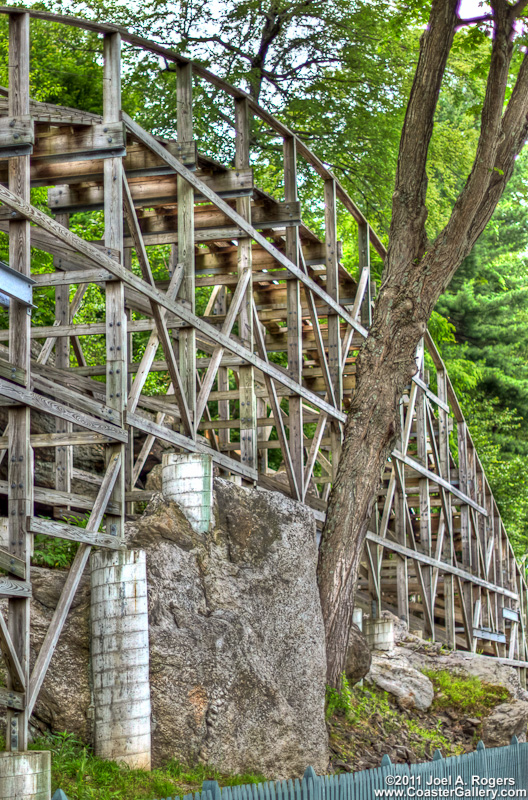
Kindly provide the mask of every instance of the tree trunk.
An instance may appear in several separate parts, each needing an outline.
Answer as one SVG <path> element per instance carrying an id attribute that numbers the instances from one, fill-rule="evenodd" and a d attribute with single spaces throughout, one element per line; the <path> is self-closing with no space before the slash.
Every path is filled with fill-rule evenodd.
<path id="1" fill-rule="evenodd" d="M 416 371 L 415 354 L 417 345 L 424 332 L 426 315 L 410 301 L 407 287 L 402 286 L 380 296 L 374 312 L 373 324 L 356 366 L 357 390 L 353 397 L 345 428 L 344 441 L 337 477 L 331 492 L 321 550 L 318 576 L 327 641 L 327 681 L 338 688 L 343 669 L 352 617 L 358 566 L 380 484 L 382 471 L 398 435 L 400 397 Z"/>
<path id="2" fill-rule="evenodd" d="M 493 29 L 490 65 L 481 119 L 481 131 L 472 170 L 454 206 L 449 221 L 433 243 L 428 242 L 426 234 L 427 155 L 440 88 L 458 20 L 458 0 L 433 0 L 428 25 L 420 42 L 420 52 L 402 133 L 393 201 L 389 247 L 371 329 L 359 353 L 356 368 L 356 386 L 345 427 L 343 449 L 329 503 L 319 559 L 318 576 L 326 632 L 328 683 L 338 688 L 345 663 L 359 561 L 381 481 L 381 474 L 398 434 L 400 398 L 416 370 L 415 351 L 435 304 L 488 222 L 513 171 L 516 158 L 528 135 L 528 54 L 524 58 L 507 109 L 503 112 L 513 48 L 515 18 L 528 4 L 523 0 L 512 6 L 505 0 L 491 0 Z"/>

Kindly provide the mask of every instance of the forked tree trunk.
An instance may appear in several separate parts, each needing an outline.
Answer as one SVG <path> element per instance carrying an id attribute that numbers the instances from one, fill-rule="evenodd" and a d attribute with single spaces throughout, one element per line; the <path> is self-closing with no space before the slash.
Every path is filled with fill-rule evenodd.
<path id="1" fill-rule="evenodd" d="M 318 576 L 326 633 L 328 682 L 338 688 L 345 663 L 359 561 L 386 460 L 398 434 L 400 397 L 416 370 L 415 351 L 436 302 L 491 217 L 513 170 L 516 158 L 528 135 L 528 54 L 524 58 L 508 106 L 503 110 L 513 46 L 515 20 L 528 4 L 528 0 L 520 0 L 514 7 L 505 0 L 491 0 L 493 37 L 487 87 L 482 111 L 480 135 L 472 171 L 454 206 L 448 223 L 433 243 L 428 242 L 425 229 L 427 210 L 425 203 L 427 185 L 426 162 L 439 92 L 458 19 L 458 0 L 433 0 L 429 22 L 421 40 L 419 58 L 403 127 L 393 201 L 388 253 L 370 332 L 361 349 L 356 366 L 356 387 L 345 427 L 344 445 L 336 479 L 330 496 L 319 561 Z"/>

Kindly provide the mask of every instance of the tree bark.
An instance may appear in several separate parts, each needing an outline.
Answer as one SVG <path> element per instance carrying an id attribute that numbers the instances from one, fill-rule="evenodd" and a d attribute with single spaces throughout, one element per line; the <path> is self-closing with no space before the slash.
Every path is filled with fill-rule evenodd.
<path id="1" fill-rule="evenodd" d="M 435 304 L 489 220 L 513 170 L 516 157 L 528 134 L 528 64 L 525 56 L 508 108 L 503 116 L 504 99 L 513 48 L 513 27 L 517 8 L 502 0 L 493 0 L 494 36 L 479 141 L 472 171 L 455 205 L 448 223 L 433 243 L 427 241 L 425 226 L 427 211 L 425 200 L 427 186 L 426 163 L 438 97 L 457 22 L 457 0 L 433 0 L 428 26 L 420 42 L 420 53 L 401 138 L 387 257 L 369 334 L 360 351 L 356 366 L 356 386 L 344 431 L 344 442 L 337 475 L 330 497 L 319 559 L 318 576 L 326 634 L 328 683 L 339 688 L 345 664 L 359 562 L 381 480 L 382 471 L 399 434 L 399 400 L 416 370 L 415 353 Z"/>

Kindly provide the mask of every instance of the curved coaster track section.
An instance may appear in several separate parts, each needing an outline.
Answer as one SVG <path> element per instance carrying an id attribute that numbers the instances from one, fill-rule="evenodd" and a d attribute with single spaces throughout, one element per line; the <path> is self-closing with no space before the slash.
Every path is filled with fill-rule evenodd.
<path id="1" fill-rule="evenodd" d="M 0 645 L 8 676 L 8 689 L 0 688 L 0 702 L 8 708 L 8 748 L 26 750 L 28 722 L 92 547 L 124 549 L 124 523 L 151 494 L 143 488 L 151 450 L 160 443 L 184 452 L 209 454 L 222 474 L 285 493 L 312 508 L 320 527 L 337 465 L 358 348 L 368 333 L 372 309 L 371 250 L 385 257 L 383 244 L 341 184 L 299 137 L 242 91 L 172 51 L 115 26 L 35 10 L 0 8 L 9 18 L 9 89 L 0 92 L 0 230 L 9 236 L 9 265 L 0 265 L 0 302 L 9 306 L 9 328 L 0 332 L 0 404 L 7 420 L 0 439 L 0 455 L 8 478 L 0 482 L 8 538 L 0 548 L 0 595 L 7 599 L 7 618 L 0 614 Z M 387 608 L 445 645 L 488 655 L 518 668 L 526 681 L 526 586 L 444 365 L 428 335 L 417 351 L 418 372 L 401 400 L 401 436 L 387 465 L 364 552 L 357 598 L 377 616 Z M 29 89 L 30 19 L 73 26 L 102 35 L 104 43 L 102 116 L 31 100 Z M 149 52 L 174 65 L 177 76 L 176 139 L 167 141 L 146 131 L 121 109 L 122 45 Z M 29 663 L 32 534 L 63 538 L 80 543 L 55 613 L 31 673 Z M 193 78 L 204 81 L 230 98 L 231 108 L 222 107 L 235 132 L 234 163 L 230 168 L 199 152 L 193 128 Z M 261 135 L 282 141 L 282 196 L 274 198 L 254 185 L 255 144 L 253 120 L 261 122 Z M 324 238 L 317 236 L 302 222 L 298 167 L 311 170 L 324 198 Z M 357 280 L 343 265 L 336 221 L 337 210 L 350 214 L 357 225 Z M 54 291 L 55 319 L 53 326 L 31 325 L 31 292 L 44 286 Z M 103 209 L 104 239 L 88 241 L 69 229 L 71 215 Z M 88 445 L 104 450 L 106 468 L 99 476 L 75 468 L 75 452 Z M 75 322 L 92 284 L 104 295 L 105 320 Z M 54 488 L 38 483 L 39 448 L 54 448 Z M 150 373 L 167 372 L 171 383 L 165 394 L 152 396 L 145 386 Z M 152 269 L 152 249 L 162 245 L 170 249 L 168 268 L 162 279 Z M 53 271 L 32 274 L 31 249 L 52 255 Z M 86 363 L 91 337 L 105 337 L 105 363 Z M 50 215 L 31 204 L 30 188 L 47 186 Z M 425 352 L 434 364 L 436 392 L 430 388 Z M 31 417 L 48 419 L 46 433 L 31 428 Z M 85 529 L 71 523 L 71 517 L 90 513 Z M 197 291 L 207 294 L 205 308 L 196 308 Z M 456 461 L 449 444 L 457 441 Z"/>

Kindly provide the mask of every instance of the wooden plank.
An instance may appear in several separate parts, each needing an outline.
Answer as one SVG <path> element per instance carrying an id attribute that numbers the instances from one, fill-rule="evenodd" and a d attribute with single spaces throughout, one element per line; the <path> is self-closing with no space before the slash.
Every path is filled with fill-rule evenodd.
<path id="1" fill-rule="evenodd" d="M 194 189 L 178 173 L 177 182 L 177 193 L 178 199 L 177 220 L 178 230 L 177 261 L 182 265 L 183 273 L 180 294 L 181 299 L 186 302 L 194 314 L 196 309 L 195 284 L 194 223 Z M 196 332 L 193 325 L 180 330 L 178 340 L 179 369 L 182 377 L 182 385 L 181 389 L 185 403 L 189 410 L 189 427 L 184 423 L 184 431 L 194 438 L 197 419 L 196 402 Z M 179 141 L 189 141 L 193 139 L 193 121 L 192 68 L 190 64 L 178 64 L 177 69 L 177 136 Z M 179 391 L 178 385 L 174 383 L 174 378 L 171 374 L 175 392 Z"/>
<path id="2" fill-rule="evenodd" d="M 366 538 L 395 552 L 410 558 L 433 567 L 437 567 L 440 571 L 455 575 L 466 581 L 478 586 L 485 588 L 516 600 L 518 599 L 518 594 L 484 580 L 466 571 L 454 566 L 438 560 L 413 549 L 407 548 L 389 539 L 378 536 L 369 531 Z"/>
<path id="3" fill-rule="evenodd" d="M 123 442 L 128 441 L 128 434 L 126 430 L 94 418 L 80 411 L 76 410 L 31 391 L 16 386 L 0 379 L 0 396 L 18 402 L 42 412 L 65 419 L 73 423 L 102 434 L 110 438 L 114 441 Z M 28 434 L 28 443 L 30 438 Z"/>
<path id="4" fill-rule="evenodd" d="M 140 364 L 136 366 L 136 376 L 128 395 L 127 410 L 131 412 L 135 411 L 140 398 L 142 389 L 154 362 L 155 357 L 159 344 L 159 335 L 156 327 L 154 327 L 144 351 Z M 183 275 L 183 270 L 174 270 L 167 292 L 168 297 L 174 298 L 177 297 Z M 160 312 L 166 319 L 166 309 L 161 309 Z M 128 366 L 128 373 L 132 372 L 130 363 Z"/>
<path id="5" fill-rule="evenodd" d="M 214 350 L 212 355 L 205 375 L 202 384 L 196 404 L 196 419 L 201 420 L 211 390 L 216 377 L 217 371 L 220 366 L 225 350 L 221 345 L 217 345 Z M 247 289 L 250 284 L 250 271 L 246 270 L 241 276 L 238 283 L 221 330 L 223 335 L 229 336 L 231 332 L 241 306 L 245 299 Z"/>
<path id="6" fill-rule="evenodd" d="M 506 643 L 506 638 L 505 634 L 499 633 L 484 629 L 478 628 L 473 628 L 473 636 L 476 638 L 504 644 Z"/>
<path id="7" fill-rule="evenodd" d="M 0 118 L 0 158 L 16 156 L 28 155 L 33 152 L 34 136 L 34 124 L 29 114 L 28 115 L 10 116 Z"/>
<path id="8" fill-rule="evenodd" d="M 60 434 L 55 433 L 51 434 L 32 434 L 30 438 L 31 447 L 34 449 L 39 448 L 72 446 L 87 445 L 94 445 L 111 444 L 114 440 L 113 438 L 96 433 L 84 431 L 82 432 L 76 432 Z M 4 448 L 8 447 L 8 436 L 0 437 L 0 448 Z"/>
<path id="9" fill-rule="evenodd" d="M 287 356 L 288 372 L 291 378 L 298 383 L 302 383 L 303 360 L 302 337 L 302 327 L 303 323 L 301 307 L 300 284 L 299 280 L 288 280 L 287 285 Z M 303 411 L 301 398 L 292 394 L 288 399 L 289 439 L 285 441 L 284 447 L 289 449 L 295 477 L 295 483 L 301 498 L 304 498 L 304 458 L 303 435 Z M 283 140 L 284 177 L 284 190 L 285 200 L 289 202 L 297 202 L 297 156 L 294 138 L 289 137 Z M 285 256 L 298 268 L 299 266 L 299 234 L 298 227 L 286 229 Z M 292 492 L 297 491 L 290 481 Z M 312 301 L 314 296 L 309 293 Z"/>
<path id="10" fill-rule="evenodd" d="M 163 310 L 156 302 L 152 301 L 151 306 L 158 336 L 162 345 L 166 359 L 168 369 L 174 389 L 174 393 L 177 400 L 184 429 L 187 435 L 192 438 L 194 434 L 192 415 L 187 402 L 187 386 L 180 375 L 180 371 L 177 365 Z M 144 280 L 154 287 L 154 281 L 147 253 L 142 238 L 127 182 L 124 177 L 124 204 L 127 219 L 134 243 Z M 184 332 L 180 330 L 180 335 Z"/>
<path id="11" fill-rule="evenodd" d="M 25 706 L 25 693 L 15 691 L 12 689 L 7 689 L 3 687 L 0 687 L 0 705 L 6 706 L 8 708 L 20 711 L 24 710 Z"/>
<path id="12" fill-rule="evenodd" d="M 27 530 L 26 517 L 32 513 L 32 453 L 30 443 L 30 410 L 26 407 L 8 412 L 9 446 L 8 477 L 9 488 L 8 503 L 8 520 L 9 551 L 25 563 L 27 577 L 30 569 L 31 540 Z M 29 14 L 17 12 L 9 15 L 9 82 L 8 115 L 15 118 L 29 116 L 29 65 L 30 55 L 29 32 Z M 13 653 L 18 659 L 21 674 L 9 672 L 7 689 L 24 689 L 28 681 L 30 652 L 30 584 L 22 583 L 16 593 L 10 585 L 12 581 L 0 578 L 0 594 L 9 596 L 7 625 L 12 642 Z M 27 308 L 17 301 L 12 299 L 9 310 L 9 360 L 12 365 L 25 371 L 29 382 L 30 376 L 30 319 Z M 9 267 L 29 278 L 31 261 L 29 222 L 20 219 L 9 221 Z M 8 159 L 8 191 L 14 192 L 26 203 L 30 203 L 30 156 Z M 28 744 L 28 715 L 26 711 L 16 713 L 8 709 L 6 741 L 8 749 L 25 751 Z M 22 387 L 16 387 L 19 391 L 26 392 Z M 2 384 L 9 385 L 1 377 Z"/>
<path id="13" fill-rule="evenodd" d="M 28 717 L 31 714 L 44 679 L 61 632 L 90 554 L 92 545 L 82 543 L 78 549 L 67 577 L 49 627 L 34 665 L 29 683 L 27 706 Z M 88 522 L 84 534 L 97 534 L 108 502 L 121 470 L 122 460 L 122 448 L 118 447 L 110 456 L 108 466 L 104 476 Z"/>
<path id="14" fill-rule="evenodd" d="M 519 622 L 520 616 L 518 611 L 511 609 L 507 607 L 502 607 L 502 614 L 503 618 L 509 620 L 513 622 Z"/>
<path id="15" fill-rule="evenodd" d="M 184 304 L 169 300 L 164 293 L 153 288 L 132 273 L 127 271 L 89 243 L 64 228 L 34 207 L 25 202 L 4 187 L 0 186 L 0 202 L 21 211 L 26 217 L 53 234 L 60 240 L 69 244 L 87 257 L 94 263 L 105 267 L 126 284 L 133 287 L 150 299 L 154 300 L 186 322 L 192 325 L 212 341 L 224 344 L 227 350 L 241 356 L 249 363 L 271 376 L 280 383 L 301 396 L 306 400 L 340 421 L 346 422 L 346 415 L 331 406 L 312 392 L 300 386 L 296 386 L 289 376 L 274 365 L 263 361 L 234 340 L 223 336 L 216 328 L 193 314 Z"/>
<path id="16" fill-rule="evenodd" d="M 25 580 L 27 572 L 26 565 L 24 560 L 1 548 L 0 549 L 0 568 L 15 576 Z M 5 482 L 6 486 L 6 494 L 7 492 L 7 482 Z"/>
<path id="17" fill-rule="evenodd" d="M 121 418 L 126 407 L 127 397 L 127 319 L 125 314 L 124 285 L 121 280 L 107 281 L 105 290 L 106 352 L 106 403 Z M 121 157 L 112 157 L 104 160 L 104 246 L 117 252 L 119 262 L 123 265 L 123 170 Z M 105 35 L 103 45 L 103 123 L 121 123 L 121 38 L 119 32 Z M 112 491 L 112 501 L 121 507 L 121 514 L 107 517 L 107 526 L 121 541 L 124 537 L 125 447 L 120 445 L 118 462 L 120 466 Z M 108 447 L 107 458 L 114 458 L 115 449 Z"/>
<path id="18" fill-rule="evenodd" d="M 118 550 L 124 549 L 125 547 L 120 538 L 114 535 L 89 531 L 77 526 L 53 520 L 44 519 L 37 517 L 31 517 L 29 524 L 29 530 L 35 534 L 43 534 L 54 537 L 60 538 L 93 546 L 99 546 L 111 549 Z"/>
<path id="19" fill-rule="evenodd" d="M 28 378 L 26 370 L 16 366 L 5 360 L 0 358 L 0 377 L 18 384 L 22 386 L 27 386 Z"/>
<path id="20" fill-rule="evenodd" d="M 70 405 L 74 408 L 110 423 L 121 427 L 122 419 L 122 415 L 121 411 L 108 406 L 101 402 L 64 386 L 53 380 L 49 380 L 41 375 L 34 375 L 32 381 L 34 388 Z M 99 384 L 99 389 L 104 390 L 104 384 Z"/>
<path id="21" fill-rule="evenodd" d="M 7 625 L 6 624 L 2 613 L 0 611 L 0 650 L 7 668 L 10 681 L 13 689 L 20 692 L 24 692 L 27 684 L 26 679 L 26 674 L 22 667 L 14 645 Z"/>
<path id="22" fill-rule="evenodd" d="M 199 170 L 194 172 L 202 187 L 206 187 L 204 192 L 200 188 L 190 189 L 195 203 L 210 199 L 210 192 L 226 200 L 243 196 L 251 196 L 253 192 L 253 169 L 242 170 L 228 170 L 213 174 Z M 86 184 L 69 186 L 65 184 L 48 189 L 48 204 L 54 213 L 76 213 L 99 210 L 104 207 L 104 192 L 100 185 L 87 183 L 90 176 L 86 176 Z M 135 207 L 173 205 L 178 202 L 178 178 L 173 174 L 152 177 L 130 178 L 131 191 Z M 165 171 L 172 172 L 172 159 L 182 163 L 159 142 L 162 151 L 171 158 L 171 164 L 162 159 L 167 166 Z M 157 156 L 159 151 L 152 151 Z"/>
<path id="23" fill-rule="evenodd" d="M 126 130 L 124 124 L 120 121 L 106 121 L 101 123 L 95 123 L 75 129 L 59 128 L 41 137 L 37 134 L 32 156 L 32 163 L 37 160 L 57 163 L 63 161 L 80 161 L 122 156 L 126 155 Z"/>
<path id="24" fill-rule="evenodd" d="M 19 599 L 26 598 L 30 598 L 32 593 L 31 588 L 31 584 L 28 582 L 18 580 L 4 576 L 0 576 L 0 596 Z"/>
<path id="25" fill-rule="evenodd" d="M 302 493 L 297 483 L 295 468 L 289 447 L 280 406 L 273 381 L 269 376 L 264 375 L 269 400 L 276 423 L 278 439 L 282 452 L 289 483 L 291 495 L 294 499 L 301 500 L 303 499 Z M 267 358 L 264 340 L 257 313 L 254 307 L 254 331 L 257 348 L 263 358 Z"/>
<path id="26" fill-rule="evenodd" d="M 328 306 L 353 327 L 363 336 L 367 335 L 366 330 L 358 323 L 326 292 L 316 283 L 302 272 L 299 268 L 271 244 L 249 223 L 216 194 L 204 183 L 163 149 L 155 139 L 123 112 L 123 117 L 130 131 L 148 147 L 168 163 L 181 176 L 192 186 L 201 191 L 203 195 L 222 211 L 234 222 L 251 238 L 303 283 L 328 304 Z"/>
<path id="27" fill-rule="evenodd" d="M 95 497 L 90 497 L 80 494 L 43 487 L 36 486 L 34 489 L 34 501 L 49 505 L 56 505 L 62 509 L 71 505 L 72 507 L 89 510 L 93 508 Z M 0 495 L 4 495 L 8 493 L 8 482 L 0 479 Z M 120 514 L 120 507 L 116 504 L 109 503 L 107 511 Z"/>
<path id="28" fill-rule="evenodd" d="M 55 490 L 66 492 L 71 492 L 71 475 L 73 467 L 73 452 L 71 446 L 58 446 L 55 450 Z M 70 321 L 70 311 L 69 290 L 63 286 L 55 289 L 55 322 L 59 325 L 68 325 Z M 70 365 L 70 337 L 62 337 L 55 341 L 55 366 L 60 369 L 68 369 Z M 55 431 L 60 435 L 69 435 L 72 431 L 72 423 L 57 417 L 55 417 Z M 44 392 L 47 388 L 52 395 L 53 399 L 57 399 L 56 390 L 57 384 L 50 382 L 48 384 L 44 383 Z M 57 221 L 68 228 L 69 222 L 67 215 L 60 215 Z M 41 362 L 50 355 L 44 357 L 41 350 Z M 46 342 L 43 349 L 49 344 Z M 48 353 L 51 354 L 51 346 Z M 49 340 L 50 345 L 53 340 Z"/>
<path id="29" fill-rule="evenodd" d="M 474 501 L 468 496 L 459 490 L 454 486 L 433 472 L 427 469 L 414 459 L 394 449 L 391 455 L 407 465 L 417 472 L 423 475 L 449 491 L 460 500 L 473 508 L 484 516 L 488 516 L 488 512 L 485 508 Z"/>
<path id="30" fill-rule="evenodd" d="M 82 283 L 102 283 L 113 279 L 113 274 L 102 268 L 97 269 L 92 269 L 74 270 L 66 272 L 60 270 L 52 273 L 36 274 L 32 276 L 35 281 L 35 286 L 40 287 L 63 286 Z"/>
<path id="31" fill-rule="evenodd" d="M 196 452 L 205 453 L 211 455 L 214 461 L 224 468 L 230 471 L 243 476 L 250 480 L 256 480 L 258 475 L 257 470 L 249 468 L 243 464 L 210 448 L 198 441 L 194 442 L 181 434 L 135 413 L 132 414 L 127 412 L 127 420 L 128 424 L 139 430 L 182 448 L 189 452 Z"/>

